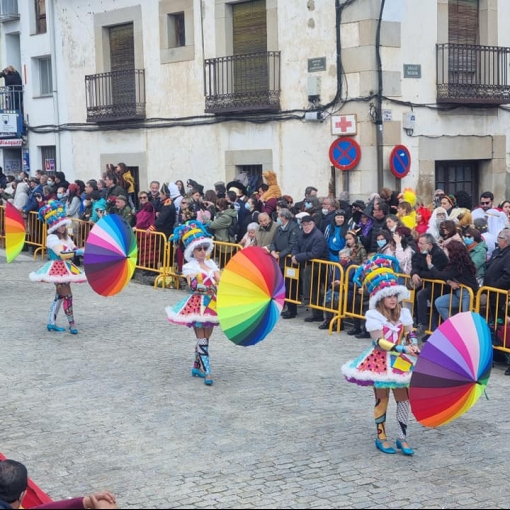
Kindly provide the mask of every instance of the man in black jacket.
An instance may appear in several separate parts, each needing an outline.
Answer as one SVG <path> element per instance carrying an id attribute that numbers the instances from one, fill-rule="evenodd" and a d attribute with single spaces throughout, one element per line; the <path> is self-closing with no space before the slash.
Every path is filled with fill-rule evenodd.
<path id="1" fill-rule="evenodd" d="M 417 327 L 416 336 L 422 337 L 426 329 L 428 308 L 427 301 L 433 303 L 438 295 L 431 296 L 431 285 L 423 286 L 422 279 L 430 278 L 430 273 L 426 258 L 429 253 L 432 259 L 432 265 L 438 270 L 443 270 L 446 266 L 448 262 L 448 258 L 444 252 L 437 244 L 433 235 L 429 234 L 423 234 L 419 237 L 417 245 L 418 251 L 412 256 L 411 282 L 415 290 L 422 288 L 416 292 L 415 307 L 417 319 Z M 431 306 L 432 313 L 436 313 L 435 308 Z"/>
<path id="2" fill-rule="evenodd" d="M 319 264 L 311 263 L 312 259 L 329 260 L 329 249 L 326 241 L 320 229 L 316 227 L 312 216 L 306 215 L 301 220 L 302 231 L 292 251 L 292 264 L 300 264 L 300 270 L 302 279 L 303 301 L 306 305 L 312 305 L 322 304 L 322 287 L 321 276 L 325 276 L 326 271 L 320 271 Z M 322 311 L 316 308 L 312 308 L 314 315 L 305 318 L 305 322 L 312 322 L 316 321 L 323 322 L 323 315 Z"/>
<path id="3" fill-rule="evenodd" d="M 273 239 L 269 247 L 270 254 L 279 264 L 282 273 L 285 277 L 285 265 L 287 256 L 291 254 L 293 249 L 296 244 L 301 232 L 298 224 L 293 218 L 289 209 L 285 208 L 281 208 L 278 215 L 280 225 L 277 228 L 274 234 Z M 290 278 L 285 278 L 286 296 L 287 299 L 298 300 L 298 295 L 297 281 Z M 297 313 L 297 303 L 287 302 L 287 311 L 282 313 L 282 318 L 287 319 L 296 317 Z"/>

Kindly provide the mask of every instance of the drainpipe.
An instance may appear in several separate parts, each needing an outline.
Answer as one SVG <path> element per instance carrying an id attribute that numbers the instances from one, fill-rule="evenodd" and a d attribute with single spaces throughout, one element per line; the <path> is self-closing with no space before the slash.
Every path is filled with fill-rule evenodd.
<path id="1" fill-rule="evenodd" d="M 48 28 L 51 30 L 50 39 L 51 62 L 52 74 L 52 94 L 54 114 L 54 124 L 59 128 L 60 124 L 59 98 L 58 94 L 57 75 L 58 77 L 57 68 L 57 59 L 56 50 L 57 46 L 56 39 L 56 29 L 55 0 L 47 0 L 45 4 L 49 7 L 50 21 Z M 60 129 L 57 128 L 55 141 L 56 149 L 56 160 L 55 171 L 59 171 L 62 167 Z"/>
<path id="2" fill-rule="evenodd" d="M 377 160 L 377 178 L 378 192 L 382 189 L 384 181 L 383 170 L 383 132 L 382 109 L 383 83 L 382 68 L 382 64 L 380 52 L 380 36 L 383 12 L 385 4 L 385 0 L 381 0 L 381 5 L 378 22 L 376 36 L 376 46 L 377 74 L 378 88 L 376 98 L 376 120 L 375 118 L 376 134 Z"/>

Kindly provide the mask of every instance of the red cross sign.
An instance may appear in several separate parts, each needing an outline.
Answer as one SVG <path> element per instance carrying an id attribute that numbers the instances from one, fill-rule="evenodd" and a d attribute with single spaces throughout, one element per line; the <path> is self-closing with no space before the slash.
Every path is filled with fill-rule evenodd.
<path id="1" fill-rule="evenodd" d="M 357 133 L 357 124 L 356 115 L 338 115 L 331 117 L 331 129 L 333 135 L 352 135 Z"/>

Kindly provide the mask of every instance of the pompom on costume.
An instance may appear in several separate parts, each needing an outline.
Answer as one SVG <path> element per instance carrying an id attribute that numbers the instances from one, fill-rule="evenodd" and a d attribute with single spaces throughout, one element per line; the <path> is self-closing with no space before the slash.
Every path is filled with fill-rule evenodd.
<path id="1" fill-rule="evenodd" d="M 191 220 L 177 227 L 174 231 L 174 240 L 182 242 L 184 249 L 184 257 L 188 262 L 182 266 L 182 274 L 189 281 L 190 295 L 173 306 L 166 308 L 167 318 L 170 323 L 194 328 L 197 340 L 194 365 L 191 371 L 192 375 L 202 377 L 206 385 L 212 384 L 212 379 L 210 375 L 209 352 L 209 339 L 213 327 L 219 324 L 217 313 L 217 283 L 215 275 L 219 272 L 219 268 L 213 260 L 205 258 L 202 262 L 194 258 L 195 248 L 200 247 L 205 247 L 205 256 L 210 255 L 214 247 L 213 241 L 203 224 L 195 220 Z M 207 271 L 201 266 L 207 266 Z"/>
<path id="2" fill-rule="evenodd" d="M 382 337 L 372 341 L 372 345 L 359 357 L 343 365 L 341 370 L 347 381 L 363 386 L 370 386 L 374 388 L 375 400 L 374 417 L 377 430 L 376 447 L 384 453 L 393 454 L 397 451 L 388 444 L 385 428 L 386 414 L 389 401 L 389 393 L 391 388 L 397 403 L 397 415 L 398 437 L 396 445 L 406 455 L 413 455 L 414 451 L 407 445 L 407 428 L 410 409 L 408 390 L 411 376 L 416 360 L 409 352 L 418 353 L 416 336 L 412 332 L 413 320 L 408 309 L 401 307 L 398 318 L 393 316 L 391 311 L 398 313 L 399 308 L 392 308 L 396 302 L 380 302 L 389 296 L 396 296 L 397 303 L 409 297 L 408 289 L 400 284 L 398 274 L 399 268 L 397 260 L 391 256 L 375 255 L 356 271 L 354 280 L 359 286 L 362 282 L 370 295 L 369 308 L 366 314 L 366 331 L 371 332 L 382 332 Z M 408 333 L 407 339 L 404 335 L 404 327 Z"/>
<path id="3" fill-rule="evenodd" d="M 72 294 L 70 288 L 70 283 L 83 283 L 87 281 L 85 274 L 71 261 L 75 255 L 83 255 L 83 250 L 76 247 L 72 238 L 67 236 L 61 237 L 55 232 L 62 226 L 68 227 L 73 222 L 66 216 L 63 204 L 59 201 L 53 200 L 39 210 L 39 218 L 47 223 L 48 234 L 46 242 L 49 260 L 45 265 L 35 272 L 30 273 L 29 277 L 31 281 L 38 282 L 53 283 L 57 286 L 54 300 L 51 306 L 47 327 L 48 331 L 64 332 L 66 328 L 61 328 L 56 325 L 57 316 L 62 304 L 68 321 L 70 333 L 77 334 L 78 332 L 75 326 L 72 299 Z"/>

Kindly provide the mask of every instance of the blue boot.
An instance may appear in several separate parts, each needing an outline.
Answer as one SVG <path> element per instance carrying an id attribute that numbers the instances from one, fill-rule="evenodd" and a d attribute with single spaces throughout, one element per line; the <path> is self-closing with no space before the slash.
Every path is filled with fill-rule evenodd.
<path id="1" fill-rule="evenodd" d="M 198 377 L 205 378 L 205 374 L 201 370 L 194 367 L 194 368 L 191 369 L 191 375 L 194 377 Z"/>

